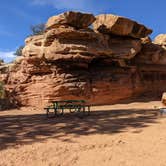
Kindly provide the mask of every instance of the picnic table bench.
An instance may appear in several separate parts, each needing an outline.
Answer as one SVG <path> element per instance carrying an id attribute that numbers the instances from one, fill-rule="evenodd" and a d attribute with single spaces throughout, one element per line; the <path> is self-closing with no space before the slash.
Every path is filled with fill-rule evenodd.
<path id="1" fill-rule="evenodd" d="M 70 113 L 78 113 L 79 117 L 81 114 L 81 116 L 87 114 L 85 115 L 89 115 L 90 111 L 90 105 L 88 105 L 87 106 L 86 101 L 82 100 L 63 100 L 59 101 L 52 101 L 52 104 L 49 106 L 45 108 L 47 117 L 51 117 L 50 116 L 51 111 L 53 111 L 53 117 L 55 117 L 59 115 L 63 115 L 65 110 L 69 110 Z"/>

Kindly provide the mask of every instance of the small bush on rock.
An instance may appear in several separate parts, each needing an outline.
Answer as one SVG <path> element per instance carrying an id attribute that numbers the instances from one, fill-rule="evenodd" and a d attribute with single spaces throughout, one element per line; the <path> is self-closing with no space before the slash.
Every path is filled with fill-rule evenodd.
<path id="1" fill-rule="evenodd" d="M 4 83 L 2 82 L 0 82 L 0 99 L 4 99 L 5 98 L 5 94 Z"/>

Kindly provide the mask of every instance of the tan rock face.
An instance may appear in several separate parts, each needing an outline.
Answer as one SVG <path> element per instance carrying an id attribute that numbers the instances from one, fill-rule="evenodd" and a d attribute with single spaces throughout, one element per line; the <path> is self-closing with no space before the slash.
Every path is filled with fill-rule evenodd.
<path id="1" fill-rule="evenodd" d="M 28 37 L 25 41 L 26 46 L 23 48 L 22 53 L 25 57 L 28 57 L 32 59 L 41 58 L 43 57 L 43 50 L 44 48 L 42 47 L 43 43 L 44 36 L 42 35 L 36 35 L 34 36 Z"/>
<path id="2" fill-rule="evenodd" d="M 150 37 L 148 35 L 147 37 L 141 38 L 141 43 L 144 44 L 151 43 L 152 41 Z"/>
<path id="3" fill-rule="evenodd" d="M 166 104 L 166 93 L 163 93 L 162 98 L 162 102 L 165 106 Z"/>
<path id="4" fill-rule="evenodd" d="M 120 59 L 129 59 L 133 57 L 140 51 L 141 47 L 141 42 L 140 40 L 124 38 L 116 37 L 111 37 L 97 33 L 89 31 L 85 31 L 70 29 L 64 29 L 58 28 L 54 31 L 48 31 L 46 34 L 45 42 L 45 46 L 49 46 L 45 48 L 45 58 L 49 60 L 59 60 L 61 59 L 70 60 L 72 59 L 74 61 L 80 59 L 80 61 L 87 61 L 100 57 L 110 57 Z"/>
<path id="5" fill-rule="evenodd" d="M 70 12 L 53 17 L 48 21 L 47 29 L 43 35 L 38 35 L 30 37 L 25 40 L 26 45 L 23 50 L 23 57 L 16 60 L 9 70 L 0 75 L 0 80 L 2 80 L 1 75 L 10 94 L 14 94 L 15 99 L 20 105 L 43 107 L 53 100 L 70 99 L 85 99 L 91 104 L 109 104 L 137 95 L 148 92 L 165 91 L 166 77 L 165 50 L 159 45 L 153 43 L 147 39 L 137 39 L 130 35 L 133 34 L 138 36 L 139 38 L 146 35 L 141 30 L 142 25 L 138 25 L 139 32 L 134 33 L 133 29 L 127 32 L 127 25 L 131 26 L 135 26 L 136 23 L 128 19 L 128 24 L 119 25 L 120 29 L 114 28 L 119 31 L 119 34 L 113 35 L 97 32 L 92 29 L 87 28 L 93 21 L 91 15 L 82 14 L 74 12 Z M 121 32 L 131 34 L 120 36 Z"/>
<path id="6" fill-rule="evenodd" d="M 166 34 L 162 34 L 158 35 L 154 40 L 154 43 L 160 45 L 166 50 Z"/>
<path id="7" fill-rule="evenodd" d="M 147 43 L 149 44 L 144 44 L 142 48 L 142 50 L 135 58 L 137 64 L 151 64 L 162 65 L 166 65 L 166 50 L 164 49 L 160 46 L 153 43 Z"/>
<path id="8" fill-rule="evenodd" d="M 133 57 L 140 51 L 141 47 L 141 41 L 136 39 L 125 38 L 119 37 L 109 37 L 108 35 L 104 35 L 99 33 L 96 33 L 92 30 L 88 29 L 76 30 L 75 28 L 67 26 L 62 26 L 48 31 L 42 36 L 36 36 L 26 39 L 26 45 L 23 50 L 23 54 L 25 57 L 29 57 L 29 59 L 33 60 L 45 58 L 49 61 L 71 61 L 75 62 L 88 63 L 96 58 L 102 57 L 109 58 L 111 57 L 115 59 L 129 59 Z"/>
<path id="9" fill-rule="evenodd" d="M 143 38 L 147 36 L 152 33 L 152 30 L 145 27 L 145 26 L 138 23 L 134 21 L 127 18 L 126 18 L 119 16 L 108 14 L 101 14 L 96 17 L 96 21 L 93 24 L 94 29 L 102 33 L 118 35 L 123 36 L 130 36 L 136 38 Z"/>
<path id="10" fill-rule="evenodd" d="M 95 17 L 91 14 L 82 13 L 78 12 L 74 12 L 70 11 L 71 12 L 67 12 L 56 16 L 54 16 L 50 18 L 49 19 L 46 25 L 46 29 L 50 29 L 60 25 L 67 25 L 77 28 L 86 28 L 90 25 L 95 21 Z"/>

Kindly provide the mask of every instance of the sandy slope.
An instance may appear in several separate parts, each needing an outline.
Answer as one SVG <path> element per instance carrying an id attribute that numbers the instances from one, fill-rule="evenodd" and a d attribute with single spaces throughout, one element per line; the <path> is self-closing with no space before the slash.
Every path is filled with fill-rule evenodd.
<path id="1" fill-rule="evenodd" d="M 20 110 L 0 111 L 0 124 L 1 128 L 0 133 L 0 166 L 109 166 L 166 166 L 166 118 L 158 116 L 158 110 L 151 110 L 155 106 L 159 106 L 160 102 L 150 101 L 152 102 L 142 103 L 120 104 L 109 106 L 93 107 L 93 111 L 89 117 L 81 119 L 73 115 L 66 115 L 57 119 L 47 119 L 41 110 L 37 110 L 30 108 L 23 108 Z"/>

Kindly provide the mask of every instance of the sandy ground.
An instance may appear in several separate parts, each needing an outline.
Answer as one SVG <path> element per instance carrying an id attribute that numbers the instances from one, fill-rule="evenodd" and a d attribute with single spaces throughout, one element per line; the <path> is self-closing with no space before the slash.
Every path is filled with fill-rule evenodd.
<path id="1" fill-rule="evenodd" d="M 148 102 L 138 102 L 126 104 L 120 104 L 108 106 L 93 107 L 90 116 L 81 119 L 74 115 L 67 114 L 62 117 L 47 119 L 43 110 L 38 110 L 31 108 L 22 108 L 19 110 L 0 111 L 0 166 L 166 166 L 166 118 L 163 116 L 159 116 L 158 109 L 153 109 L 162 105 L 157 101 L 150 101 Z"/>

